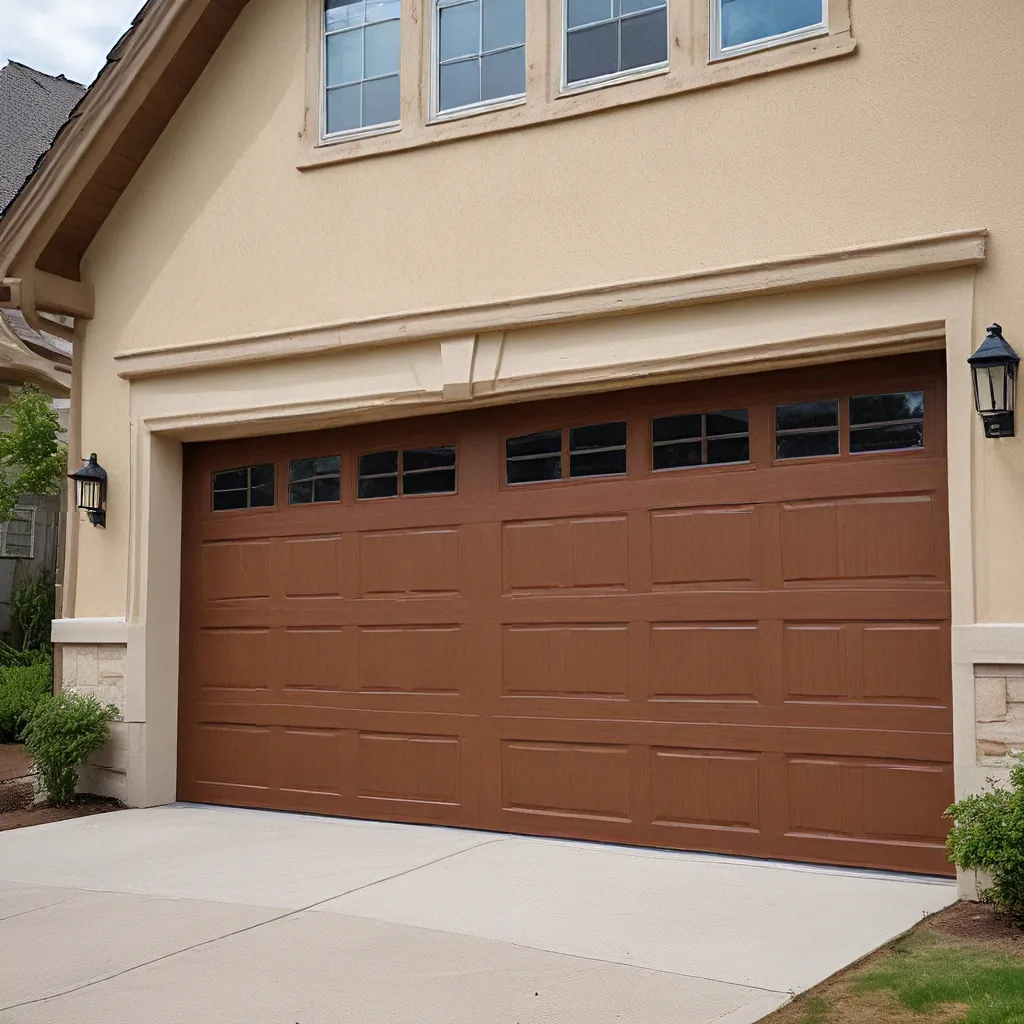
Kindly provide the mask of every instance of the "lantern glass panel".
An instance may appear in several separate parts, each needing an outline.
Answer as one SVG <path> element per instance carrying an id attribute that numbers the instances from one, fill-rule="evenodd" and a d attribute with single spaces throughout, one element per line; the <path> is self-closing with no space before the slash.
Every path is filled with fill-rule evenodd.
<path id="1" fill-rule="evenodd" d="M 1012 369 L 1005 365 L 974 367 L 976 398 L 978 410 L 982 414 L 1013 410 L 1013 388 L 1008 386 L 1012 379 Z"/>

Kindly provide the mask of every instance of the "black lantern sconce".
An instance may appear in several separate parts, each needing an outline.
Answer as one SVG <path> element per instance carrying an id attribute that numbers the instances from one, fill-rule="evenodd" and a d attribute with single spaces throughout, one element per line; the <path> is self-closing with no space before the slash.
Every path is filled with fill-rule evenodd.
<path id="1" fill-rule="evenodd" d="M 97 463 L 97 455 L 92 453 L 81 469 L 68 477 L 76 482 L 78 507 L 87 512 L 90 521 L 94 526 L 105 527 L 105 507 L 107 483 L 107 472 Z"/>
<path id="2" fill-rule="evenodd" d="M 972 371 L 976 409 L 983 419 L 986 438 L 1011 437 L 1015 435 L 1014 415 L 1017 381 L 1017 374 L 1020 357 L 1002 336 L 1002 327 L 994 323 L 988 330 L 987 336 L 968 361 Z"/>

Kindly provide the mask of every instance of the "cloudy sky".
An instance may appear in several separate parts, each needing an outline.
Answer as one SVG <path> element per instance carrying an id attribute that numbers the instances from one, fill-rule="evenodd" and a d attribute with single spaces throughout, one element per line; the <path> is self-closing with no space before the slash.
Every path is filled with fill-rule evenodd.
<path id="1" fill-rule="evenodd" d="M 90 83 L 102 66 L 108 51 L 128 26 L 144 0 L 0 0 L 0 66 L 8 60 L 16 60 L 53 75 L 61 74 L 84 84 Z"/>

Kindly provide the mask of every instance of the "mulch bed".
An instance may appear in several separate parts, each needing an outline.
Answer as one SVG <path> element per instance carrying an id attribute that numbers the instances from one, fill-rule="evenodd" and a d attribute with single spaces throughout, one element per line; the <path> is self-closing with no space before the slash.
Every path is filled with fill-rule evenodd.
<path id="1" fill-rule="evenodd" d="M 126 809 L 120 801 L 114 799 L 82 794 L 74 805 L 63 807 L 43 806 L 0 814 L 0 832 Z"/>
<path id="2" fill-rule="evenodd" d="M 32 760 L 20 744 L 0 744 L 0 782 L 16 779 L 29 775 L 32 770 Z"/>

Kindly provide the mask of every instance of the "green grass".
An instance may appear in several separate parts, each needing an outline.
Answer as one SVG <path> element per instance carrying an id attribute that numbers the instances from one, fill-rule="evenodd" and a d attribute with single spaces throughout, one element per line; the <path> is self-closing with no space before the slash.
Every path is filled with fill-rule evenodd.
<path id="1" fill-rule="evenodd" d="M 802 1016 L 800 1024 L 827 1024 L 830 1014 L 830 1004 L 824 999 L 820 997 L 809 997 L 803 1001 L 801 1008 Z"/>
<path id="2" fill-rule="evenodd" d="M 908 936 L 893 947 L 893 956 L 857 979 L 854 984 L 854 992 L 891 990 L 909 1009 L 922 1014 L 933 1012 L 944 1004 L 962 1004 L 970 1009 L 957 1024 L 1024 1024 L 1024 961 L 1012 955 L 989 950 L 939 945 L 932 933 L 920 932 Z M 816 1018 L 810 1017 L 810 1024 L 817 1024 Z"/>

